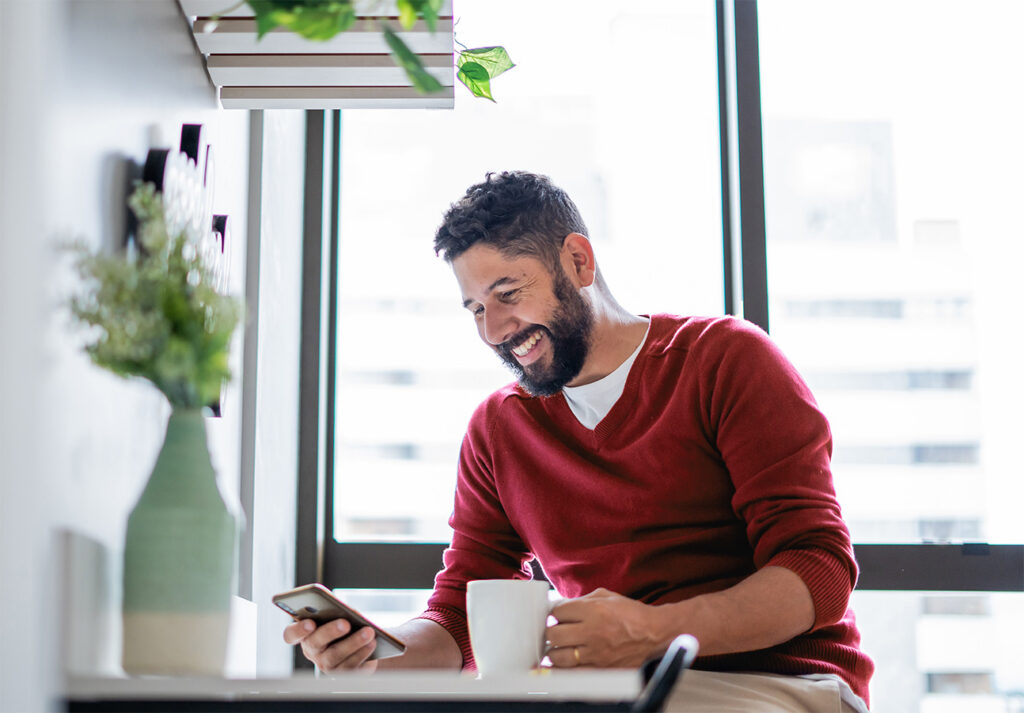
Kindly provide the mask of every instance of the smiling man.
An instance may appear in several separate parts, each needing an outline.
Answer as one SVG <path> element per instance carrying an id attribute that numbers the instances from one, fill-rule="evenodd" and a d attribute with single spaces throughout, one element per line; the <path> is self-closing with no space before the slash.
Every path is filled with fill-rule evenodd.
<path id="1" fill-rule="evenodd" d="M 554 667 L 634 667 L 661 653 L 681 632 L 695 635 L 701 654 L 669 702 L 669 710 L 865 711 L 873 664 L 859 649 L 859 634 L 847 603 L 858 574 L 848 533 L 834 494 L 830 469 L 831 437 L 827 422 L 797 372 L 761 330 L 739 319 L 633 315 L 617 303 L 600 273 L 584 222 L 569 197 L 542 175 L 513 172 L 490 175 L 450 208 L 435 238 L 435 250 L 449 262 L 480 337 L 515 373 L 517 381 L 491 395 L 474 413 L 463 441 L 452 522 L 453 536 L 426 613 L 395 631 L 411 645 L 403 657 L 367 662 L 373 642 L 341 621 L 318 628 L 296 622 L 284 634 L 323 670 L 383 666 L 474 667 L 465 617 L 465 585 L 473 579 L 529 577 L 535 556 L 564 601 L 552 611 L 557 623 L 548 629 L 549 658 Z"/>

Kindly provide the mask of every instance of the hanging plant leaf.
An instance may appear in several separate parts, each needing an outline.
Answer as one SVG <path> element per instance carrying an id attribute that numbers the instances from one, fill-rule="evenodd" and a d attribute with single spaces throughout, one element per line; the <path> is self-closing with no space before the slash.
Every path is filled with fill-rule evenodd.
<path id="1" fill-rule="evenodd" d="M 440 11 L 443 5 L 443 0 L 425 0 L 420 10 L 429 30 L 432 33 L 436 31 Z"/>
<path id="2" fill-rule="evenodd" d="M 398 0 L 397 5 L 399 13 L 399 19 L 403 28 L 407 29 L 411 29 L 418 18 L 418 14 L 416 4 L 411 0 Z"/>
<path id="3" fill-rule="evenodd" d="M 459 79 L 475 96 L 489 99 L 495 102 L 490 89 L 490 81 L 514 66 L 507 52 L 502 46 L 469 49 L 462 51 L 459 55 L 457 62 Z"/>
<path id="4" fill-rule="evenodd" d="M 478 63 L 470 61 L 463 62 L 460 57 L 460 66 L 458 72 L 458 78 L 475 96 L 485 98 L 494 101 L 493 97 L 490 90 L 490 76 L 485 68 Z"/>
<path id="5" fill-rule="evenodd" d="M 277 27 L 282 26 L 307 39 L 325 41 L 351 28 L 357 20 L 353 0 L 240 0 L 248 3 L 254 12 L 259 39 Z M 495 101 L 491 93 L 490 81 L 515 66 L 504 47 L 494 46 L 469 49 L 460 52 L 457 63 L 459 80 L 476 96 Z M 381 30 L 393 59 L 405 72 L 413 86 L 422 94 L 442 91 L 443 85 L 426 70 L 421 60 L 395 32 L 381 23 Z M 444 0 L 396 0 L 400 23 L 403 29 L 411 29 L 421 16 L 431 32 L 435 32 Z"/>
<path id="6" fill-rule="evenodd" d="M 352 27 L 356 20 L 355 9 L 349 0 L 328 0 L 321 2 L 309 2 L 302 0 L 247 0 L 256 18 L 258 38 L 262 38 L 266 33 L 279 26 L 283 26 L 301 36 L 314 41 L 325 41 Z"/>
<path id="7" fill-rule="evenodd" d="M 257 26 L 257 33 L 258 39 L 262 39 L 265 35 L 279 25 L 277 19 L 273 16 L 277 8 L 271 0 L 249 0 L 248 4 L 254 12 L 255 19 Z"/>
<path id="8" fill-rule="evenodd" d="M 383 27 L 384 38 L 390 49 L 393 58 L 403 69 L 415 88 L 422 93 L 430 93 L 440 91 L 443 87 L 439 80 L 427 72 L 418 56 L 410 50 L 406 44 L 389 28 Z"/>
<path id="9" fill-rule="evenodd" d="M 515 66 L 504 47 L 500 46 L 494 46 L 469 49 L 462 51 L 458 61 L 460 67 L 466 62 L 474 62 L 484 67 L 491 80 Z"/>
<path id="10" fill-rule="evenodd" d="M 440 11 L 443 5 L 443 0 L 397 0 L 400 21 L 404 29 L 411 29 L 418 18 L 422 17 L 431 33 L 436 31 Z"/>

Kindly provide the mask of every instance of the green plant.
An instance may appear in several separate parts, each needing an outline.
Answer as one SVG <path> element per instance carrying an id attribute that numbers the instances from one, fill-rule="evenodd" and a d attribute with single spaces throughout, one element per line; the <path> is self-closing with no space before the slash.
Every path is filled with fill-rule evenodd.
<path id="1" fill-rule="evenodd" d="M 247 3 L 254 12 L 259 39 L 278 26 L 284 27 L 310 40 L 325 41 L 351 28 L 357 20 L 357 12 L 353 0 L 243 0 L 231 8 L 222 12 L 221 16 Z M 490 81 L 515 66 L 504 47 L 496 46 L 459 50 L 457 63 L 459 80 L 476 96 L 494 100 L 490 88 Z M 403 69 L 415 88 L 423 94 L 442 90 L 440 82 L 427 71 L 419 58 L 390 27 L 382 23 L 380 17 L 371 17 L 381 30 L 395 63 Z M 435 32 L 443 0 L 396 0 L 402 28 L 409 29 L 421 18 L 431 32 Z"/>
<path id="2" fill-rule="evenodd" d="M 214 277 L 211 265 L 207 264 L 196 242 L 185 229 L 168 233 L 162 199 L 151 183 L 139 183 L 127 202 L 138 219 L 137 244 L 115 254 L 92 251 L 80 243 L 70 247 L 85 288 L 69 300 L 73 318 L 90 328 L 85 350 L 94 363 L 123 377 L 141 376 L 154 384 L 175 407 L 201 408 L 217 401 L 222 383 L 231 376 L 228 360 L 230 339 L 242 316 L 241 301 L 221 294 L 213 287 Z"/>

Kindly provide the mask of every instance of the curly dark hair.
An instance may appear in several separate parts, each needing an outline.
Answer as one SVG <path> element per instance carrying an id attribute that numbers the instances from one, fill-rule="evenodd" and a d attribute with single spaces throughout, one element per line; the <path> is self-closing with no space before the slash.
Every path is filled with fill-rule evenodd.
<path id="1" fill-rule="evenodd" d="M 435 235 L 434 244 L 435 252 L 450 263 L 475 244 L 482 243 L 494 247 L 510 258 L 529 256 L 539 259 L 553 269 L 559 264 L 559 253 L 566 236 L 573 232 L 587 235 L 587 228 L 576 206 L 566 193 L 552 183 L 548 177 L 524 171 L 512 171 L 499 173 L 489 172 L 484 182 L 471 186 L 460 200 L 451 205 Z"/>

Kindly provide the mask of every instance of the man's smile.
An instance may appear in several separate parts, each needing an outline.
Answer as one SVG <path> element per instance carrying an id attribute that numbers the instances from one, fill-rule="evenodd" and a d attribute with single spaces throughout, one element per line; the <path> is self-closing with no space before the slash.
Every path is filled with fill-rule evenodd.
<path id="1" fill-rule="evenodd" d="M 510 349 L 510 351 L 516 356 L 522 358 L 531 352 L 539 341 L 543 338 L 543 330 L 538 329 L 529 336 L 517 346 Z"/>

